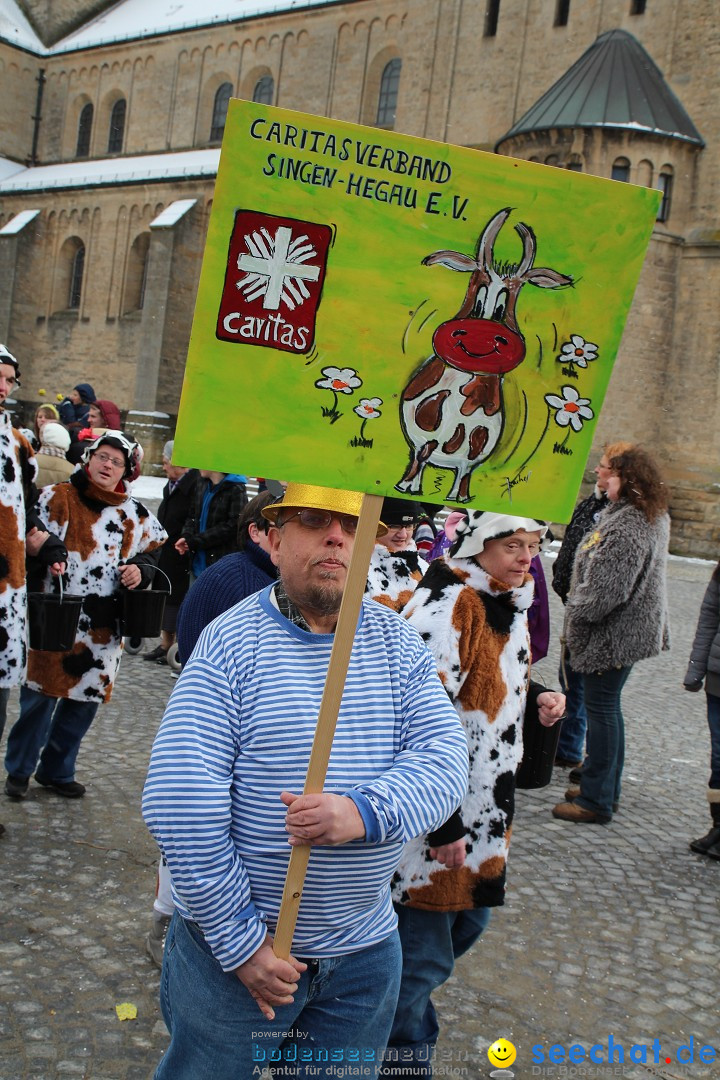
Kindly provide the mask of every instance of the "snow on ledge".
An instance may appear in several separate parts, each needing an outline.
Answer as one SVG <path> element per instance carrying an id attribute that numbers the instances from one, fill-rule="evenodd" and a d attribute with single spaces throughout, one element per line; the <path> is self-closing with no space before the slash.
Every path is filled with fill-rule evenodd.
<path id="1" fill-rule="evenodd" d="M 181 152 L 68 162 L 60 164 L 25 168 L 11 176 L 0 179 L 0 193 L 7 195 L 17 192 L 78 187 L 86 188 L 103 185 L 137 183 L 187 177 L 216 176 L 220 155 L 219 148 Z"/>

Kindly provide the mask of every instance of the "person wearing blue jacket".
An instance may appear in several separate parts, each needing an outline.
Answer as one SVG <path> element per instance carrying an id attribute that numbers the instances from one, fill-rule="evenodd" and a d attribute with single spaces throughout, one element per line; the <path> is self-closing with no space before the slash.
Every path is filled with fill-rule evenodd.
<path id="1" fill-rule="evenodd" d="M 93 387 L 88 383 L 79 383 L 74 386 L 72 390 L 58 406 L 58 410 L 61 422 L 67 427 L 73 440 L 77 439 L 77 434 L 80 429 L 87 426 L 89 406 L 97 400 Z"/>
<path id="2" fill-rule="evenodd" d="M 237 524 L 240 511 L 247 505 L 246 476 L 206 470 L 200 470 L 196 485 L 193 511 L 184 524 L 182 534 L 175 544 L 175 549 L 182 555 L 190 552 L 192 556 L 191 570 L 193 579 L 197 578 L 207 567 L 238 548 L 237 537 Z"/>

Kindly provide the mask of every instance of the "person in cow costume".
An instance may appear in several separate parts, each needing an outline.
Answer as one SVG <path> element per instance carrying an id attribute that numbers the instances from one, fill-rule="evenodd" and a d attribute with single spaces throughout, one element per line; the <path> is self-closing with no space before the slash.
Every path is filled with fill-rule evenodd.
<path id="1" fill-rule="evenodd" d="M 365 592 L 375 600 L 396 611 L 400 610 L 408 601 L 428 567 L 427 561 L 419 555 L 412 535 L 419 518 L 420 505 L 407 500 L 385 497 L 381 513 L 381 519 L 388 529 L 387 533 L 378 539 L 370 559 L 367 582 Z"/>
<path id="2" fill-rule="evenodd" d="M 451 975 L 455 960 L 473 945 L 489 922 L 490 909 L 504 903 L 506 864 L 514 811 L 515 774 L 522 757 L 522 726 L 528 695 L 536 702 L 541 722 L 549 726 L 561 718 L 565 707 L 565 696 L 529 682 L 530 654 L 527 614 L 535 592 L 529 564 L 538 551 L 548 525 L 533 519 L 475 510 L 458 521 L 449 556 L 434 561 L 401 614 L 419 631 L 436 660 L 440 678 L 466 730 L 470 759 L 468 792 L 459 810 L 440 829 L 408 844 L 391 884 L 403 950 L 402 982 L 383 1076 L 432 1076 L 432 1054 L 439 1030 L 431 993 Z"/>
<path id="3" fill-rule="evenodd" d="M 67 798 L 83 797 L 86 788 L 75 780 L 75 764 L 80 743 L 90 726 L 100 704 L 109 702 L 122 653 L 118 597 L 121 587 L 132 589 L 148 586 L 154 576 L 156 557 L 167 535 L 158 521 L 137 499 L 131 498 L 127 481 L 134 474 L 141 452 L 139 446 L 119 431 L 109 430 L 99 437 L 84 453 L 84 466 L 74 472 L 68 481 L 43 489 L 37 507 L 46 530 L 62 540 L 67 549 L 67 569 L 63 577 L 64 591 L 84 598 L 73 648 L 66 652 L 30 649 L 27 680 L 20 693 L 20 716 L 8 735 L 5 765 L 8 774 L 4 790 L 9 797 L 19 799 L 27 794 L 29 777 L 34 771 L 36 782 Z M 45 572 L 41 582 L 41 591 L 54 592 L 53 577 Z"/>
<path id="4" fill-rule="evenodd" d="M 33 450 L 27 438 L 12 425 L 10 416 L 3 408 L 4 402 L 18 384 L 19 376 L 18 362 L 4 345 L 0 345 L 0 651 L 0 737 L 4 730 L 10 689 L 21 684 L 25 680 L 27 664 L 27 645 L 26 554 L 35 555 L 54 575 L 63 572 L 67 553 L 61 541 L 43 530 L 35 510 L 37 467 Z"/>

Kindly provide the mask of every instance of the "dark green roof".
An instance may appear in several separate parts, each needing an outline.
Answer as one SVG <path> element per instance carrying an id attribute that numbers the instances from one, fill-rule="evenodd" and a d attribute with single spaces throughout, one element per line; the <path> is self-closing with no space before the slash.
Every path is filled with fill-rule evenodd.
<path id="1" fill-rule="evenodd" d="M 639 42 L 630 33 L 617 29 L 602 34 L 594 43 L 572 66 L 513 126 L 496 144 L 496 150 L 507 139 L 518 134 L 547 129 L 601 127 L 649 133 L 678 139 L 704 146 L 704 141 L 680 102 L 667 84 L 660 70 Z"/>

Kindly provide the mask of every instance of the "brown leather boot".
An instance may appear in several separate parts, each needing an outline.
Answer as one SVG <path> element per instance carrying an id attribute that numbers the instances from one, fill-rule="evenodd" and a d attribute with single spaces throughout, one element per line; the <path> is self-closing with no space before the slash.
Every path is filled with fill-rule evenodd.
<path id="1" fill-rule="evenodd" d="M 590 810 L 587 810 L 575 802 L 563 802 L 555 806 L 552 811 L 553 817 L 565 821 L 577 823 L 586 823 L 607 824 L 612 820 L 611 815 L 603 815 Z"/>

